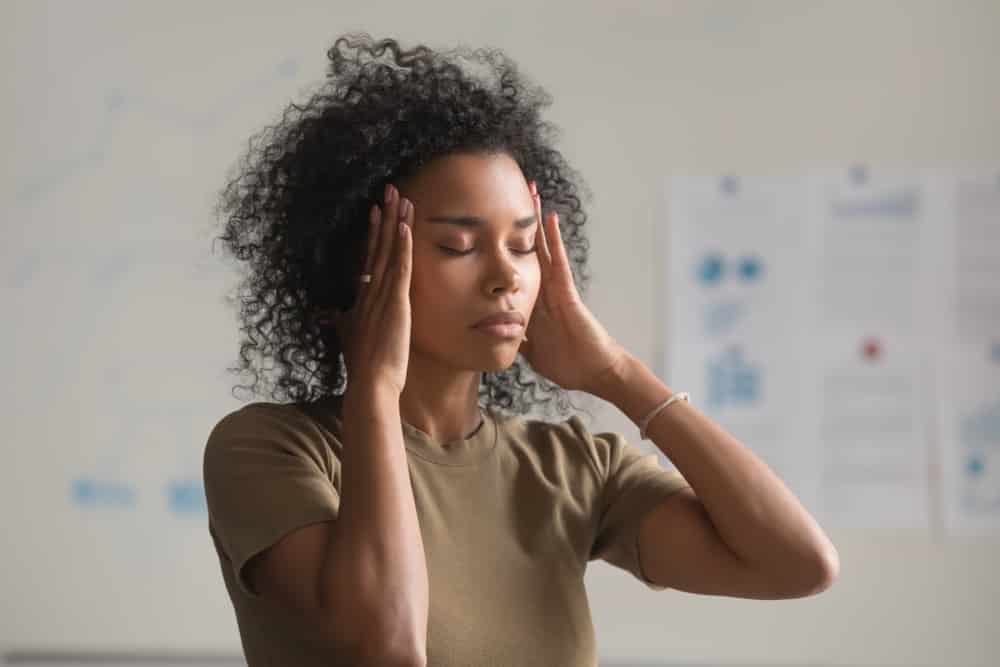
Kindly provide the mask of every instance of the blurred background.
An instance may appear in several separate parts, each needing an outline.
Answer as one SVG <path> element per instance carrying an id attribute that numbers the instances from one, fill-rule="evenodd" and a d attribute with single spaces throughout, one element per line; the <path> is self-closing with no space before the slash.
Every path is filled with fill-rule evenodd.
<path id="1" fill-rule="evenodd" d="M 822 2 L 620 1 L 354 3 L 233 1 L 91 2 L 7 1 L 0 6 L 4 77 L 0 301 L 4 315 L 0 415 L 8 430 L 0 472 L 0 516 L 6 537 L 0 556 L 0 654 L 8 664 L 240 664 L 239 635 L 209 539 L 200 477 L 202 448 L 213 424 L 241 404 L 229 394 L 238 378 L 224 372 L 238 354 L 235 312 L 224 298 L 237 273 L 212 251 L 214 198 L 249 137 L 323 80 L 326 50 L 337 36 L 357 29 L 412 44 L 499 46 L 555 98 L 548 117 L 562 129 L 560 148 L 590 186 L 591 308 L 618 341 L 728 426 L 782 475 L 838 545 L 843 569 L 834 587 L 815 598 L 767 602 L 650 591 L 621 571 L 596 561 L 586 573 L 602 665 L 996 665 L 1000 659 L 997 564 L 1000 560 L 1000 332 L 995 288 L 1000 276 L 1000 2 Z M 902 275 L 885 302 L 910 302 L 912 317 L 880 319 L 879 301 L 866 311 L 842 307 L 846 297 L 868 304 L 863 286 L 832 294 L 850 272 L 831 264 L 854 237 L 838 237 L 836 211 L 862 211 L 868 225 L 899 201 L 913 233 L 864 237 L 910 268 L 866 269 L 870 287 Z M 829 432 L 831 409 L 875 386 L 908 424 L 881 439 L 868 421 L 866 457 L 847 457 Z M 701 290 L 722 264 L 710 262 L 713 243 L 722 257 L 751 252 L 739 275 L 757 278 L 764 263 L 767 289 L 716 297 Z M 794 352 L 759 351 L 756 380 L 731 382 L 729 410 L 710 378 L 747 367 L 755 343 L 780 340 Z M 591 429 L 618 431 L 638 443 L 638 430 L 616 407 L 593 400 Z M 750 328 L 718 326 L 740 308 L 769 313 Z M 976 274 L 962 274 L 962 250 L 978 252 Z M 772 378 L 766 400 L 749 390 L 763 375 Z M 735 191 L 755 194 L 752 201 L 725 199 Z M 870 364 L 886 349 L 887 368 Z"/>

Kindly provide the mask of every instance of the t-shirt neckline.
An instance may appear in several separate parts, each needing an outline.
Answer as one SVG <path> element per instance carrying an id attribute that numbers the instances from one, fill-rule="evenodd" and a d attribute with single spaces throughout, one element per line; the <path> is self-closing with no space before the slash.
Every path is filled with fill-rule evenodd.
<path id="1" fill-rule="evenodd" d="M 470 435 L 445 442 L 438 442 L 423 431 L 401 419 L 405 443 L 408 450 L 416 456 L 437 464 L 453 466 L 462 466 L 473 465 L 482 461 L 492 453 L 496 445 L 498 431 L 493 411 L 479 407 L 483 417 L 481 425 Z"/>
<path id="2" fill-rule="evenodd" d="M 497 416 L 492 408 L 480 406 L 480 411 L 483 417 L 481 425 L 469 435 L 444 442 L 437 441 L 428 434 L 401 418 L 401 423 L 405 445 L 409 453 L 423 460 L 446 466 L 470 466 L 478 464 L 490 456 L 496 448 L 499 429 L 497 423 Z M 338 433 L 342 433 L 342 424 L 331 403 L 339 400 L 340 396 L 330 396 L 321 401 L 326 405 L 322 412 L 328 415 L 336 425 Z"/>

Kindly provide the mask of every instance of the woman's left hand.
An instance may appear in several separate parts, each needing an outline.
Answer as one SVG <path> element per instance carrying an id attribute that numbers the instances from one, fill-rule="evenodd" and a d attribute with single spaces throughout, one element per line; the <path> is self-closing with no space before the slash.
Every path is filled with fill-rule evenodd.
<path id="1" fill-rule="evenodd" d="M 536 371 L 565 389 L 596 393 L 604 378 L 626 360 L 627 352 L 610 335 L 584 304 L 577 291 L 559 229 L 558 213 L 552 212 L 543 219 L 540 198 L 534 182 L 529 184 L 538 222 L 535 240 L 541 271 L 540 291 L 526 331 L 527 340 L 521 342 L 519 351 Z"/>

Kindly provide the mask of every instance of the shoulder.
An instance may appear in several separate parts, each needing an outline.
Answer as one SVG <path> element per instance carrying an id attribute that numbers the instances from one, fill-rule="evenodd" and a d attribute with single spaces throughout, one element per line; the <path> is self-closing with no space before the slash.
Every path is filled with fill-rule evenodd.
<path id="1" fill-rule="evenodd" d="M 210 434 L 210 440 L 224 440 L 229 436 L 238 436 L 256 434 L 292 435 L 302 431 L 316 430 L 316 424 L 297 404 L 285 404 L 265 402 L 252 402 L 224 415 L 215 425 Z"/>
<path id="2" fill-rule="evenodd" d="M 577 415 L 572 415 L 566 418 L 550 421 L 519 416 L 498 417 L 498 425 L 501 432 L 506 438 L 509 446 L 519 449 L 542 461 L 575 468 L 583 468 L 599 477 L 603 477 L 600 451 L 606 448 L 599 440 L 609 434 L 595 434 L 583 418 Z"/>
<path id="3" fill-rule="evenodd" d="M 297 404 L 286 404 L 254 401 L 224 415 L 212 428 L 205 445 L 205 458 L 206 464 L 215 459 L 249 458 L 266 454 L 289 455 L 309 458 L 322 467 L 328 467 L 333 436 L 304 406 Z"/>
<path id="4" fill-rule="evenodd" d="M 549 421 L 518 415 L 504 415 L 495 413 L 499 431 L 510 439 L 519 442 L 545 447 L 564 446 L 570 443 L 586 439 L 589 433 L 581 418 L 575 415 L 561 420 Z"/>
<path id="5" fill-rule="evenodd" d="M 589 437 L 590 432 L 583 419 L 577 415 L 551 421 L 532 418 L 520 415 L 503 415 L 495 412 L 498 425 L 501 431 L 513 437 L 539 442 L 570 441 Z"/>
<path id="6" fill-rule="evenodd" d="M 568 460 L 574 459 L 587 466 L 599 480 L 605 481 L 624 472 L 660 474 L 664 471 L 655 452 L 650 452 L 630 441 L 621 433 L 593 428 L 588 421 L 577 414 L 567 418 L 552 422 L 515 417 L 508 420 L 505 430 L 514 436 L 513 440 L 522 442 L 541 454 Z"/>

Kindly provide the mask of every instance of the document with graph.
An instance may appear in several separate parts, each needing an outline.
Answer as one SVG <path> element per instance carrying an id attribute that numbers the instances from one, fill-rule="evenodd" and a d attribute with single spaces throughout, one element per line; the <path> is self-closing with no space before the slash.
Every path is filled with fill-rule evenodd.
<path id="1" fill-rule="evenodd" d="M 943 224 L 936 226 L 933 243 L 937 249 L 934 274 L 940 297 L 933 326 L 935 339 L 935 380 L 929 388 L 935 407 L 935 438 L 939 445 L 942 516 L 947 531 L 956 537 L 1000 536 L 1000 165 L 943 172 L 932 181 L 934 214 Z"/>
<path id="2" fill-rule="evenodd" d="M 949 281 L 941 281 L 943 247 L 939 238 L 950 222 L 941 212 L 955 181 L 954 171 L 853 165 L 781 174 L 672 174 L 666 185 L 668 263 L 660 277 L 667 284 L 664 374 L 673 386 L 692 389 L 702 408 L 766 461 L 825 525 L 924 533 L 939 525 L 943 509 L 958 498 L 956 475 L 947 484 L 941 460 L 953 455 L 958 441 L 947 431 L 933 384 L 952 382 L 942 375 L 942 359 L 955 360 L 947 351 L 958 338 L 941 320 L 965 317 L 964 331 L 997 332 L 984 308 L 970 314 L 967 303 L 983 301 L 983 285 L 971 286 L 984 269 L 967 276 L 954 269 Z M 979 394 L 996 396 L 997 359 L 980 363 Z M 990 436 L 996 444 L 996 419 Z"/>
<path id="3" fill-rule="evenodd" d="M 819 443 L 810 433 L 812 405 L 806 390 L 813 374 L 807 370 L 810 330 L 801 304 L 806 298 L 804 276 L 810 272 L 811 258 L 805 254 L 805 186 L 803 179 L 738 175 L 708 176 L 676 173 L 667 184 L 666 210 L 669 218 L 668 257 L 658 280 L 669 288 L 659 291 L 670 299 L 662 304 L 667 317 L 664 377 L 671 386 L 689 391 L 698 408 L 716 420 L 763 459 L 811 509 L 817 506 Z"/>

